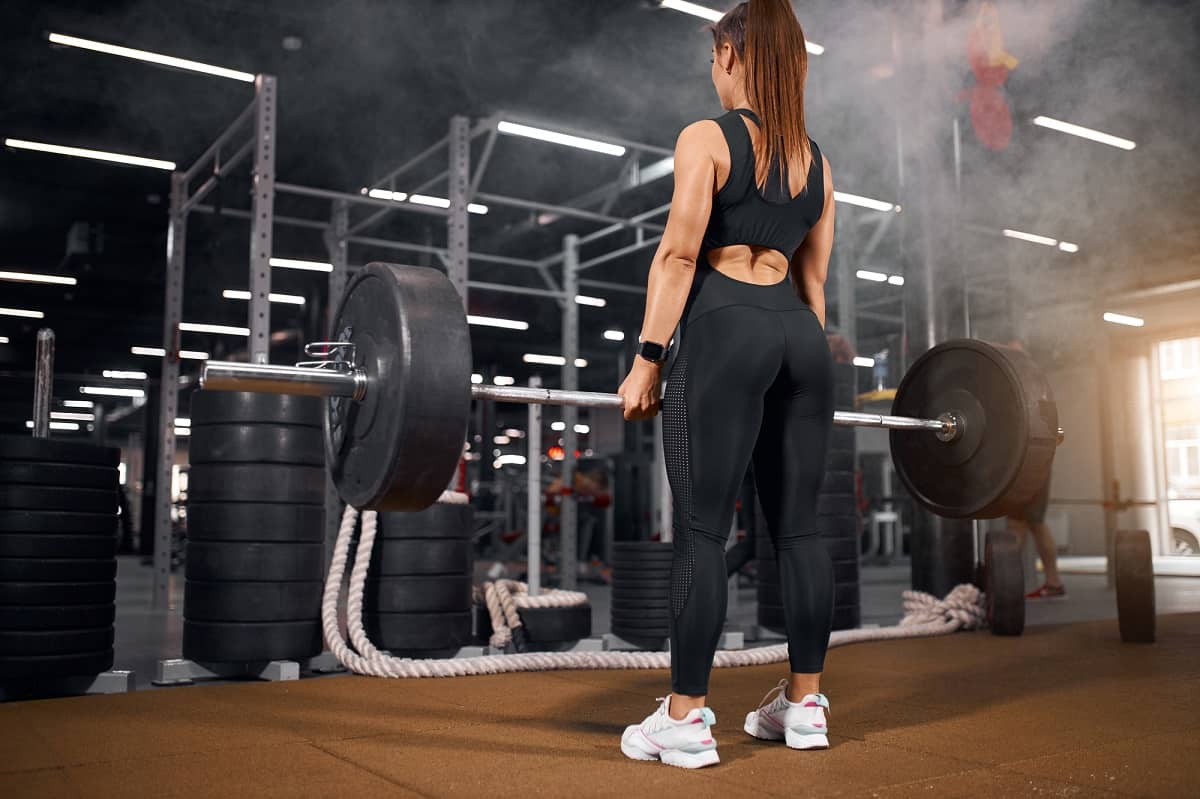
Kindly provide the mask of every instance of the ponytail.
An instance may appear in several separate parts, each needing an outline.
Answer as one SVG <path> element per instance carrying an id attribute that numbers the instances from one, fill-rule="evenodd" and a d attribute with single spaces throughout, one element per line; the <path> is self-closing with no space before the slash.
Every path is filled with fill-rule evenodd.
<path id="1" fill-rule="evenodd" d="M 804 94 L 808 62 L 804 33 L 788 0 L 748 0 L 741 3 L 711 26 L 716 46 L 729 42 L 745 65 L 747 98 L 760 117 L 761 151 L 756 153 L 756 174 L 767 174 L 770 166 L 777 158 L 792 170 L 798 170 L 812 155 L 805 124 Z"/>

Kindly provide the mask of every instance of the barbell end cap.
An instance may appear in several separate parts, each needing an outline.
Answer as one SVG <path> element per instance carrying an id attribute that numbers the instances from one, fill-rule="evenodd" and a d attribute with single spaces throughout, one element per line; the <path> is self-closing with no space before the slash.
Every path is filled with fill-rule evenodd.
<path id="1" fill-rule="evenodd" d="M 964 431 L 965 422 L 961 416 L 953 411 L 941 414 L 937 420 L 943 424 L 943 428 L 935 433 L 940 442 L 947 443 L 952 442 L 960 438 Z"/>
<path id="2" fill-rule="evenodd" d="M 354 379 L 354 392 L 351 398 L 358 403 L 366 399 L 368 383 L 366 372 L 363 368 L 355 368 L 352 372 Z"/>

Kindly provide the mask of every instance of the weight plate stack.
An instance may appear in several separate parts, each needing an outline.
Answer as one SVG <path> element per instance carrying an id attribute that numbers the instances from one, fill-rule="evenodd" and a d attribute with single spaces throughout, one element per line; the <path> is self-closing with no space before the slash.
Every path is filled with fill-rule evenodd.
<path id="1" fill-rule="evenodd" d="M 96 674 L 113 666 L 119 450 L 85 443 L 0 435 L 0 682 Z"/>
<path id="2" fill-rule="evenodd" d="M 615 542 L 612 567 L 612 591 L 611 630 L 613 634 L 632 643 L 651 645 L 659 644 L 669 636 L 670 606 L 670 576 L 674 549 L 671 543 L 638 541 L 634 542 Z"/>
<path id="3" fill-rule="evenodd" d="M 851 427 L 834 426 L 830 439 L 825 478 L 817 499 L 817 529 L 833 561 L 834 585 L 833 630 L 857 628 L 861 622 L 859 559 L 862 519 L 858 508 L 855 480 L 856 460 L 855 430 Z M 756 523 L 763 534 L 757 537 L 756 550 L 758 561 L 758 625 L 779 633 L 785 633 L 778 566 L 766 523 L 756 501 Z M 856 374 L 853 364 L 834 364 L 834 392 L 836 408 L 853 408 Z"/>
<path id="4" fill-rule="evenodd" d="M 378 648 L 404 657 L 442 657 L 454 654 L 472 639 L 471 598 L 474 567 L 472 541 L 474 525 L 473 507 L 467 504 L 436 503 L 425 510 L 414 512 L 380 512 L 364 594 L 364 623 L 370 639 Z"/>
<path id="5" fill-rule="evenodd" d="M 189 446 L 188 538 L 185 577 L 183 657 L 202 663 L 305 660 L 321 652 L 320 606 L 324 568 L 324 506 L 325 488 L 321 400 L 316 398 L 237 392 L 199 392 L 193 394 L 191 409 L 192 429 Z"/>

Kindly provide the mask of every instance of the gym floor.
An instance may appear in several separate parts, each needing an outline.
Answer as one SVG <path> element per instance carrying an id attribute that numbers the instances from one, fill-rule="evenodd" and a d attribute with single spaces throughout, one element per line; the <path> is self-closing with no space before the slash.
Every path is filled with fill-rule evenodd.
<path id="1" fill-rule="evenodd" d="M 545 672 L 469 678 L 393 681 L 342 675 L 280 683 L 239 682 L 145 691 L 156 657 L 178 656 L 178 613 L 149 611 L 149 570 L 126 558 L 122 563 L 117 666 L 138 669 L 139 691 L 131 694 L 11 702 L 0 706 L 0 795 L 19 797 L 90 795 L 440 796 L 519 791 L 524 795 L 616 795 L 656 789 L 663 795 L 982 796 L 1181 796 L 1193 793 L 1200 777 L 1200 612 L 1200 585 L 1188 578 L 1158 579 L 1159 639 L 1154 645 L 1122 645 L 1116 633 L 1114 598 L 1098 575 L 1072 575 L 1070 599 L 1029 604 L 1030 627 L 1020 639 L 965 632 L 943 638 L 855 645 L 830 651 L 824 686 L 833 703 L 830 751 L 803 753 L 751 739 L 740 731 L 741 718 L 783 674 L 780 666 L 717 670 L 711 683 L 722 766 L 694 772 L 625 760 L 616 745 L 623 726 L 643 718 L 667 689 L 668 675 L 659 671 Z M 890 625 L 899 617 L 899 591 L 907 586 L 907 563 L 863 569 L 864 622 Z M 605 629 L 607 590 L 591 586 L 598 634 Z"/>

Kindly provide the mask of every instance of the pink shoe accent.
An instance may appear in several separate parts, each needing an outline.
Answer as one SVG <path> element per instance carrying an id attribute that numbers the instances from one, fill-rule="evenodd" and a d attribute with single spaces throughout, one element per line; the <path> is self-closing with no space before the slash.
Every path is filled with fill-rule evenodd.
<path id="1" fill-rule="evenodd" d="M 811 726 L 819 728 L 822 728 L 826 726 L 824 723 L 813 723 Z"/>
<path id="2" fill-rule="evenodd" d="M 701 744 L 706 745 L 712 744 L 713 743 L 713 739 L 706 739 L 702 741 L 701 740 Z"/>
<path id="3" fill-rule="evenodd" d="M 699 718 L 697 718 L 693 720 L 692 724 L 703 724 L 703 719 Z"/>
<path id="4" fill-rule="evenodd" d="M 815 707 L 821 707 L 820 703 L 814 702 L 808 702 L 804 704 L 804 707 L 808 708 Z"/>

